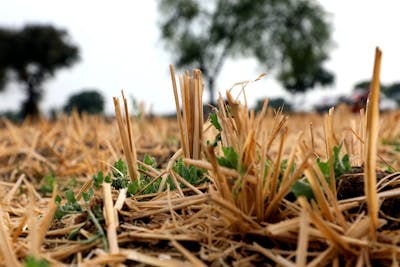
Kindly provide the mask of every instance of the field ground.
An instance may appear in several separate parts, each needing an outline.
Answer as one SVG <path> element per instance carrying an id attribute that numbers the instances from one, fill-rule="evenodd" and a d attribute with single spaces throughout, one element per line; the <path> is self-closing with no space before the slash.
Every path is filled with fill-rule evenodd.
<path id="1" fill-rule="evenodd" d="M 135 154 L 133 158 L 126 157 L 124 141 L 116 121 L 100 117 L 78 116 L 64 117 L 52 122 L 44 120 L 16 125 L 4 119 L 0 131 L 0 189 L 3 196 L 0 210 L 1 266 L 16 266 L 29 263 L 33 266 L 76 264 L 80 266 L 108 265 L 129 266 L 276 266 L 328 265 L 345 266 L 398 266 L 400 255 L 399 169 L 400 165 L 400 111 L 381 114 L 376 159 L 378 220 L 374 223 L 367 207 L 364 191 L 365 156 L 367 147 L 364 115 L 350 113 L 345 107 L 339 107 L 332 115 L 302 114 L 282 114 L 269 110 L 263 115 L 253 116 L 239 106 L 238 112 L 226 108 L 224 115 L 220 107 L 217 117 L 222 129 L 218 130 L 208 121 L 204 124 L 201 141 L 188 140 L 187 151 L 182 151 L 180 126 L 175 119 L 149 118 L 132 118 L 130 127 L 134 146 L 129 148 Z M 129 179 L 136 174 L 141 183 Z M 336 182 L 329 183 L 332 174 Z M 196 144 L 199 151 L 195 158 Z"/>

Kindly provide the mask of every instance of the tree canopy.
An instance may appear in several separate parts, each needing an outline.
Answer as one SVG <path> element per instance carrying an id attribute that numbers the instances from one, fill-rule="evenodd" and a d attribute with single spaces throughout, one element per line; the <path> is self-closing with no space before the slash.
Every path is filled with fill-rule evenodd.
<path id="1" fill-rule="evenodd" d="M 293 109 L 292 104 L 282 97 L 276 97 L 278 98 L 273 98 L 269 99 L 268 104 L 268 108 L 271 108 L 276 110 L 280 109 L 284 112 L 291 112 Z M 266 99 L 258 99 L 256 102 L 256 104 L 254 110 L 257 112 L 261 111 L 263 107 L 265 100 Z"/>
<path id="2" fill-rule="evenodd" d="M 160 23 L 161 35 L 167 46 L 172 53 L 177 67 L 184 68 L 199 68 L 203 73 L 203 77 L 207 80 L 210 93 L 211 103 L 213 99 L 215 80 L 220 73 L 226 59 L 230 57 L 255 57 L 262 66 L 277 70 L 277 77 L 286 89 L 292 92 L 303 92 L 319 84 L 324 85 L 332 83 L 334 79 L 333 75 L 324 68 L 323 64 L 328 58 L 328 52 L 331 47 L 331 27 L 327 18 L 327 14 L 319 4 L 312 0 L 221 0 L 211 1 L 189 0 L 161 0 L 159 6 L 161 16 Z"/>
<path id="3" fill-rule="evenodd" d="M 21 110 L 23 116 L 31 115 L 37 116 L 39 112 L 38 104 L 42 95 L 42 83 L 47 79 L 54 76 L 56 71 L 59 69 L 72 66 L 79 58 L 79 48 L 71 43 L 65 30 L 55 28 L 51 25 L 28 25 L 20 29 L 10 29 L 0 28 L 0 90 L 6 88 L 7 83 L 14 80 L 21 82 L 24 86 L 27 94 L 27 98 L 22 105 Z"/>
<path id="4" fill-rule="evenodd" d="M 75 109 L 81 114 L 82 112 L 86 112 L 89 114 L 94 114 L 103 113 L 104 109 L 104 98 L 102 94 L 96 90 L 90 89 L 86 89 L 78 93 L 71 95 L 68 100 L 64 107 L 64 111 L 68 113 Z"/>

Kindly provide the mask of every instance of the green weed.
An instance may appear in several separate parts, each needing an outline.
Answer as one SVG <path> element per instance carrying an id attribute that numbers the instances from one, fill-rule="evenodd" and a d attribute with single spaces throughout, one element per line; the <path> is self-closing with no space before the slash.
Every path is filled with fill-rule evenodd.
<path id="1" fill-rule="evenodd" d="M 44 259 L 36 259 L 34 256 L 30 255 L 26 258 L 24 266 L 27 267 L 50 267 L 49 263 Z"/>
<path id="2" fill-rule="evenodd" d="M 52 193 L 55 185 L 55 177 L 53 173 L 51 173 L 44 177 L 44 182 L 45 182 L 40 188 L 40 190 L 44 196 L 49 195 Z"/>

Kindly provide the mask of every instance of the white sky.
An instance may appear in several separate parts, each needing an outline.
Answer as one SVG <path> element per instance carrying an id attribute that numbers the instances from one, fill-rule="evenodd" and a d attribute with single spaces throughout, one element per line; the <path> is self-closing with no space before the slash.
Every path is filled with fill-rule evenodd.
<path id="1" fill-rule="evenodd" d="M 41 105 L 44 110 L 64 105 L 69 95 L 85 88 L 96 88 L 105 95 L 107 106 L 107 112 L 112 113 L 112 96 L 120 96 L 120 90 L 124 89 L 127 95 L 152 105 L 155 113 L 174 111 L 174 103 L 168 69 L 171 58 L 169 52 L 163 50 L 163 45 L 160 41 L 157 23 L 157 0 L 141 1 L 121 0 L 117 1 L 39 0 L 0 0 L 0 27 L 20 27 L 27 23 L 49 23 L 67 30 L 73 41 L 81 48 L 81 61 L 69 69 L 59 71 L 54 78 L 44 84 L 45 94 Z M 326 66 L 336 74 L 336 84 L 329 90 L 317 90 L 314 95 L 308 94 L 307 98 L 315 101 L 324 95 L 349 93 L 354 83 L 371 77 L 375 47 L 380 46 L 383 52 L 382 67 L 382 83 L 389 83 L 400 80 L 399 70 L 400 58 L 400 40 L 396 33 L 400 24 L 399 19 L 400 2 L 396 0 L 357 0 L 347 1 L 319 0 L 325 8 L 331 14 L 334 27 L 333 39 L 337 43 Z M 268 69 L 260 69 L 254 60 L 247 59 L 227 62 L 218 80 L 217 89 L 223 91 L 236 82 L 255 78 L 262 72 L 270 73 Z M 263 97 L 273 97 L 284 93 L 271 75 L 246 90 L 250 104 L 255 103 L 255 99 Z M 0 110 L 11 109 L 16 110 L 24 97 L 24 92 L 14 85 L 9 87 L 7 91 L 0 93 Z M 203 99 L 208 100 L 207 93 Z"/>

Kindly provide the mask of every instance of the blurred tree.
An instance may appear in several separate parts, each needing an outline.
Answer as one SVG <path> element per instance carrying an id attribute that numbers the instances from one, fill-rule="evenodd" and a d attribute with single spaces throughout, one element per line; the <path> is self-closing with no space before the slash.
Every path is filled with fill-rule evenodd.
<path id="1" fill-rule="evenodd" d="M 75 108 L 80 115 L 82 112 L 86 112 L 90 114 L 94 114 L 103 113 L 104 109 L 104 98 L 101 93 L 95 90 L 82 90 L 81 92 L 71 95 L 68 100 L 66 105 L 64 107 L 64 112 L 70 113 Z"/>
<path id="2" fill-rule="evenodd" d="M 353 90 L 358 90 L 369 91 L 370 86 L 371 82 L 371 80 L 364 80 L 359 82 L 354 85 Z M 391 87 L 386 85 L 385 85 L 381 83 L 380 86 L 381 91 L 384 93 Z"/>
<path id="3" fill-rule="evenodd" d="M 29 115 L 34 116 L 38 116 L 39 112 L 38 104 L 41 98 L 43 92 L 42 87 L 43 82 L 47 79 L 54 76 L 57 70 L 64 67 L 69 67 L 75 63 L 79 58 L 79 48 L 71 44 L 66 31 L 57 29 L 50 25 L 28 25 L 20 30 L 8 29 L 0 29 L 0 90 L 4 89 L 9 81 L 15 80 L 22 83 L 26 89 L 27 99 L 22 103 L 21 112 L 23 117 Z"/>
<path id="4" fill-rule="evenodd" d="M 394 100 L 399 104 L 400 104 L 400 83 L 398 82 L 396 82 L 390 85 L 385 87 L 386 88 L 381 88 L 382 92 L 389 98 L 393 99 Z"/>
<path id="5" fill-rule="evenodd" d="M 359 82 L 354 85 L 353 90 L 363 90 L 368 91 L 370 86 L 371 80 L 364 80 Z"/>
<path id="6" fill-rule="evenodd" d="M 277 109 L 281 108 L 283 111 L 284 112 L 291 112 L 292 110 L 292 104 L 285 99 L 281 97 L 277 97 L 279 98 L 273 98 L 269 99 L 268 106 L 269 107 L 273 109 Z M 264 103 L 265 99 L 260 99 L 256 101 L 255 110 L 256 111 L 258 112 L 261 111 Z"/>
<path id="7" fill-rule="evenodd" d="M 211 1 L 189 0 L 161 0 L 159 6 L 161 15 L 160 28 L 162 37 L 175 58 L 175 64 L 181 68 L 199 68 L 208 84 L 210 92 L 210 104 L 214 99 L 215 81 L 220 73 L 226 58 L 239 56 L 254 57 L 262 64 L 270 68 L 276 67 L 278 71 L 278 80 L 282 82 L 286 89 L 294 93 L 303 92 L 317 84 L 326 85 L 332 83 L 334 79 L 333 75 L 323 68 L 323 63 L 328 57 L 327 53 L 331 46 L 331 27 L 327 20 L 327 15 L 320 5 L 312 0 L 221 0 Z"/>

